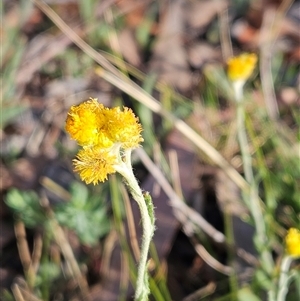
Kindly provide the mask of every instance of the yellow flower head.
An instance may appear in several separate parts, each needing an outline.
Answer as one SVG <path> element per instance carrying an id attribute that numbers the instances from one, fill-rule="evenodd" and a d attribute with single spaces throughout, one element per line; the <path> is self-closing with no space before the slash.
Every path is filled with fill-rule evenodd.
<path id="1" fill-rule="evenodd" d="M 300 230 L 299 230 L 295 228 L 290 228 L 287 233 L 285 240 L 286 246 L 286 250 L 289 255 L 296 256 L 300 256 Z"/>
<path id="2" fill-rule="evenodd" d="M 70 108 L 66 121 L 65 129 L 70 134 L 71 138 L 77 141 L 83 148 L 78 154 L 76 159 L 73 160 L 75 170 L 86 183 L 91 183 L 95 184 L 107 180 L 107 175 L 116 172 L 115 168 L 118 163 L 117 158 L 120 154 L 120 147 L 124 150 L 137 148 L 143 140 L 141 136 L 142 128 L 137 117 L 134 114 L 131 109 L 125 107 L 122 112 L 119 107 L 110 109 L 105 107 L 95 99 L 90 98 L 89 100 L 78 105 Z"/>
<path id="3" fill-rule="evenodd" d="M 107 121 L 105 117 L 102 113 L 104 109 L 103 105 L 98 103 L 96 99 L 91 99 L 85 102 L 84 102 L 79 105 L 71 107 L 68 114 L 65 127 L 66 131 L 70 134 L 71 138 L 77 141 L 79 145 L 86 146 L 92 146 L 101 144 L 108 147 L 112 145 L 112 142 L 103 134 L 102 129 L 104 128 Z"/>
<path id="4" fill-rule="evenodd" d="M 227 65 L 228 67 L 227 72 L 228 76 L 231 81 L 236 81 L 240 80 L 245 81 L 251 76 L 253 72 L 257 62 L 257 55 L 253 53 L 249 54 L 250 53 L 244 53 L 240 55 L 232 58 L 231 58 L 227 61 Z"/>
<path id="5" fill-rule="evenodd" d="M 134 114 L 131 109 L 125 107 L 123 112 L 119 107 L 111 109 L 111 114 L 110 121 L 108 125 L 108 133 L 110 133 L 110 139 L 116 143 L 120 143 L 123 149 L 129 149 L 138 147 L 141 142 L 143 142 L 143 138 L 141 136 L 142 127 L 138 122 L 138 118 Z"/>
<path id="6" fill-rule="evenodd" d="M 132 110 L 125 107 L 123 112 L 119 107 L 110 109 L 106 108 L 95 99 L 91 99 L 76 106 L 71 106 L 66 122 L 66 131 L 70 134 L 71 138 L 76 140 L 80 146 L 110 147 L 116 143 L 121 143 L 121 147 L 125 149 L 138 147 L 139 143 L 143 141 L 141 134 L 142 128 Z"/>
<path id="7" fill-rule="evenodd" d="M 116 172 L 114 165 L 118 163 L 115 155 L 110 153 L 109 149 L 84 148 L 78 152 L 76 159 L 72 160 L 75 167 L 74 171 L 79 172 L 80 178 L 88 184 L 92 183 L 95 185 L 99 182 L 104 182 L 107 178 L 108 174 L 112 174 Z"/>

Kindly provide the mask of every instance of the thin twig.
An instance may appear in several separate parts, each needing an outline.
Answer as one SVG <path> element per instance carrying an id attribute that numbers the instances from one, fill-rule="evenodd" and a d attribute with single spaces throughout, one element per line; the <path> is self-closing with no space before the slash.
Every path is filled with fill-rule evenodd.
<path id="1" fill-rule="evenodd" d="M 169 156 L 170 167 L 172 179 L 174 190 L 178 196 L 182 199 L 183 199 L 182 187 L 181 185 L 179 168 L 177 152 L 174 150 L 170 150 L 168 154 Z"/>
<path id="2" fill-rule="evenodd" d="M 224 10 L 219 13 L 219 23 L 220 39 L 222 52 L 223 60 L 226 62 L 229 58 L 233 56 L 232 45 L 230 35 L 229 19 L 228 12 L 228 8 L 227 6 Z"/>
<path id="3" fill-rule="evenodd" d="M 232 274 L 234 270 L 232 269 L 234 268 L 224 265 L 218 261 L 205 249 L 203 245 L 199 244 L 196 244 L 195 247 L 196 252 L 197 252 L 202 259 L 211 267 L 217 271 L 218 271 L 223 274 L 228 276 Z"/>
<path id="4" fill-rule="evenodd" d="M 17 244 L 18 249 L 21 262 L 25 273 L 27 273 L 31 263 L 31 257 L 27 240 L 25 227 L 23 222 L 19 221 L 15 223 L 14 227 Z"/>
<path id="5" fill-rule="evenodd" d="M 206 286 L 199 289 L 194 292 L 183 299 L 182 301 L 198 301 L 214 293 L 215 290 L 217 286 L 215 282 L 209 282 Z"/>
<path id="6" fill-rule="evenodd" d="M 32 255 L 32 259 L 30 269 L 31 267 L 32 272 L 33 282 L 35 281 L 35 278 L 38 271 L 42 254 L 43 242 L 41 234 L 40 233 L 34 237 L 34 245 Z"/>
<path id="7" fill-rule="evenodd" d="M 12 291 L 16 301 L 42 301 L 42 300 L 33 294 L 26 282 L 23 278 L 17 278 L 15 283 L 12 286 Z"/>
<path id="8" fill-rule="evenodd" d="M 267 110 L 270 118 L 274 120 L 278 119 L 279 113 L 273 82 L 272 71 L 272 56 L 275 42 L 279 34 L 282 22 L 287 11 L 294 1 L 292 0 L 284 0 L 282 2 L 277 10 L 273 7 L 270 6 L 266 8 L 263 17 L 263 22 L 260 35 L 260 71 L 262 87 L 263 92 Z"/>
<path id="9" fill-rule="evenodd" d="M 102 277 L 109 278 L 111 277 L 110 273 L 112 273 L 112 271 L 110 267 L 110 263 L 115 246 L 118 238 L 118 234 L 116 230 L 113 230 L 109 232 L 108 236 L 107 236 L 103 245 L 104 247 L 102 255 L 102 258 L 101 263 L 102 261 L 101 267 L 99 272 Z"/>
<path id="10" fill-rule="evenodd" d="M 25 301 L 25 299 L 24 299 L 20 289 L 18 285 L 17 284 L 13 284 L 11 289 L 12 289 L 13 294 L 16 300 L 17 301 Z"/>
<path id="11" fill-rule="evenodd" d="M 122 190 L 122 192 L 123 198 L 125 202 L 125 208 L 127 221 L 129 237 L 130 238 L 130 242 L 133 252 L 134 256 L 137 261 L 140 256 L 140 251 L 137 238 L 135 225 L 134 224 L 134 219 L 131 206 L 130 204 L 130 200 L 126 189 L 125 188 L 123 184 L 121 188 Z"/>
<path id="12" fill-rule="evenodd" d="M 49 225 L 50 225 L 49 229 L 51 229 L 53 237 L 60 249 L 67 263 L 70 265 L 73 276 L 76 281 L 85 300 L 90 301 L 88 284 L 80 269 L 72 249 L 66 236 L 63 230 L 56 220 L 53 212 L 49 205 L 49 202 L 45 193 L 41 199 L 41 205 L 45 210 L 48 216 L 49 220 Z"/>
<path id="13" fill-rule="evenodd" d="M 187 220 L 190 220 L 200 227 L 203 231 L 218 243 L 225 243 L 225 237 L 222 233 L 218 231 L 201 216 L 200 214 L 189 207 L 180 199 L 171 186 L 161 171 L 151 160 L 142 148 L 134 150 L 139 157 L 145 166 L 150 172 L 167 195 L 169 197 L 171 206 L 174 208 L 174 213 L 181 223 L 184 225 Z"/>
<path id="14" fill-rule="evenodd" d="M 279 114 L 278 107 L 276 100 L 275 89 L 274 91 L 272 72 L 272 64 L 271 60 L 273 52 L 272 49 L 273 48 L 272 31 L 273 24 L 275 21 L 275 15 L 276 17 L 275 9 L 270 7 L 265 11 L 263 19 L 263 24 L 261 30 L 261 34 L 260 38 L 262 42 L 260 48 L 260 72 L 262 87 L 263 92 L 266 105 L 266 108 L 270 118 L 273 120 L 277 119 Z"/>

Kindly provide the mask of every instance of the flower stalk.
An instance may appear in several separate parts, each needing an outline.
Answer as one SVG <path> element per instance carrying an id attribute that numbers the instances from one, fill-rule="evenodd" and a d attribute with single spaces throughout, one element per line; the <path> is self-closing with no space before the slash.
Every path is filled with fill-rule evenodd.
<path id="1" fill-rule="evenodd" d="M 132 111 L 125 107 L 122 112 L 118 107 L 110 109 L 106 108 L 95 99 L 91 99 L 76 106 L 71 106 L 66 122 L 66 130 L 74 140 L 76 140 L 82 147 L 73 161 L 75 169 L 74 169 L 87 184 L 92 183 L 95 185 L 99 182 L 103 182 L 107 179 L 108 175 L 117 172 L 123 176 L 130 191 L 140 210 L 143 232 L 136 284 L 135 301 L 146 301 L 150 292 L 148 278 L 147 260 L 151 241 L 155 230 L 155 220 L 152 200 L 148 193 L 143 193 L 134 175 L 131 162 L 131 155 L 132 149 L 137 148 L 143 140 L 141 136 L 142 128 Z"/>
<path id="2" fill-rule="evenodd" d="M 295 275 L 290 269 L 291 264 L 293 260 L 300 257 L 300 230 L 295 228 L 290 228 L 287 233 L 286 238 L 285 236 L 286 253 L 281 261 L 279 279 L 277 286 L 273 286 L 269 293 L 269 301 L 285 301 L 288 290 L 289 284 L 292 280 Z"/>
<path id="3" fill-rule="evenodd" d="M 154 223 L 154 214 L 153 210 L 149 210 L 149 201 L 153 208 L 151 197 L 147 194 L 143 195 L 142 191 L 132 171 L 132 168 L 121 168 L 117 167 L 116 170 L 123 176 L 126 181 L 132 195 L 134 199 L 137 203 L 139 207 L 141 218 L 143 232 L 143 236 L 141 246 L 140 255 L 137 278 L 136 285 L 135 297 L 135 301 L 143 301 L 148 299 L 149 292 L 148 276 L 147 265 L 147 261 L 150 245 L 154 232 L 155 228 Z"/>
<path id="4" fill-rule="evenodd" d="M 286 295 L 288 291 L 288 285 L 291 280 L 292 276 L 289 272 L 291 263 L 292 263 L 293 259 L 293 257 L 288 255 L 283 258 L 280 269 L 280 274 L 278 286 L 278 291 L 276 301 L 285 301 L 286 299 Z"/>
<path id="5" fill-rule="evenodd" d="M 232 82 L 232 85 L 237 106 L 237 118 L 238 140 L 240 146 L 245 178 L 250 186 L 250 190 L 244 198 L 253 218 L 256 230 L 257 244 L 262 257 L 261 261 L 265 271 L 270 275 L 272 272 L 274 264 L 271 253 L 266 250 L 267 237 L 265 225 L 260 203 L 259 201 L 258 192 L 255 181 L 252 166 L 252 159 L 245 126 L 245 113 L 243 101 L 244 95 L 243 87 L 247 80 L 252 74 L 257 62 L 257 56 L 254 54 L 249 54 L 245 53 L 241 55 L 230 59 L 227 61 L 228 66 L 227 73 L 229 78 Z"/>

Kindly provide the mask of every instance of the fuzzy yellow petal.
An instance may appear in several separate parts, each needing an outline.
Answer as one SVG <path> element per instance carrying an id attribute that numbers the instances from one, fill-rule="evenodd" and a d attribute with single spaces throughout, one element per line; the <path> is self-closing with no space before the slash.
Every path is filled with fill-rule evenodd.
<path id="1" fill-rule="evenodd" d="M 110 138 L 112 140 L 116 143 L 120 143 L 122 148 L 124 149 L 137 148 L 142 141 L 143 143 L 143 139 L 141 135 L 142 130 L 142 126 L 140 125 L 139 120 L 134 114 L 131 109 L 125 107 L 122 112 L 119 107 L 116 107 L 111 110 L 112 115 L 111 120 L 109 124 L 109 128 Z"/>
<path id="2" fill-rule="evenodd" d="M 107 178 L 108 174 L 112 174 L 116 172 L 114 166 L 117 162 L 116 156 L 110 153 L 109 149 L 89 148 L 84 148 L 78 152 L 76 159 L 73 160 L 74 167 L 74 171 L 79 172 L 80 178 L 88 184 L 92 183 L 95 185 L 99 182 L 104 182 Z"/>
<path id="3" fill-rule="evenodd" d="M 300 256 L 300 230 L 299 230 L 295 228 L 290 228 L 288 231 L 288 232 L 285 239 L 286 245 L 286 250 L 289 255 L 296 256 Z"/>
<path id="4" fill-rule="evenodd" d="M 252 74 L 255 68 L 257 61 L 257 55 L 253 53 L 249 54 L 250 53 L 244 53 L 239 56 L 238 56 L 231 58 L 227 61 L 227 65 L 228 67 L 227 72 L 228 76 L 231 81 L 236 81 L 241 80 L 246 81 Z"/>
<path id="5" fill-rule="evenodd" d="M 91 99 L 80 104 L 81 105 L 71 107 L 66 121 L 66 131 L 70 134 L 73 139 L 77 140 L 78 144 L 82 146 L 109 147 L 116 143 L 120 143 L 123 149 L 136 148 L 143 140 L 141 134 L 142 128 L 137 117 L 134 114 L 131 109 L 125 107 L 122 112 L 119 107 L 110 109 L 106 108 L 95 99 Z"/>
<path id="6" fill-rule="evenodd" d="M 108 139 L 107 135 L 103 134 L 102 128 L 105 127 L 107 120 L 102 113 L 104 109 L 105 109 L 103 105 L 98 103 L 97 99 L 91 99 L 76 106 L 72 106 L 69 111 L 67 118 L 65 127 L 66 131 L 70 134 L 71 138 L 77 141 L 79 145 L 85 146 L 89 146 L 100 145 L 104 147 L 108 147 L 112 146 L 113 142 Z"/>

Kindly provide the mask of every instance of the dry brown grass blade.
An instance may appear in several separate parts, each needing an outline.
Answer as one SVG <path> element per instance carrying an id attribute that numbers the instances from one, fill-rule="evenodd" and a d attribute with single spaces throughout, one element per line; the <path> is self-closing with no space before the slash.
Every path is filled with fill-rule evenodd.
<path id="1" fill-rule="evenodd" d="M 194 246 L 196 251 L 203 260 L 211 267 L 217 271 L 228 276 L 232 274 L 234 271 L 232 267 L 224 265 L 218 261 L 205 249 L 203 245 L 199 244 L 197 244 Z"/>
<path id="2" fill-rule="evenodd" d="M 232 43 L 231 44 L 230 30 L 229 23 L 228 8 L 226 7 L 223 11 L 219 13 L 219 21 L 220 39 L 222 52 L 223 56 L 223 60 L 226 62 L 229 58 L 233 56 Z"/>
<path id="3" fill-rule="evenodd" d="M 24 299 L 20 289 L 18 285 L 17 284 L 13 284 L 11 290 L 12 288 L 12 292 L 16 301 L 25 301 L 25 299 Z"/>
<path id="4" fill-rule="evenodd" d="M 41 204 L 45 210 L 48 216 L 49 220 L 49 226 L 52 232 L 55 241 L 59 247 L 65 259 L 69 266 L 70 266 L 73 278 L 75 279 L 80 289 L 83 298 L 88 301 L 90 300 L 89 295 L 89 289 L 88 284 L 86 279 L 82 273 L 76 259 L 71 246 L 68 240 L 64 231 L 55 218 L 52 210 L 49 205 L 49 202 L 45 194 L 41 199 Z"/>
<path id="5" fill-rule="evenodd" d="M 43 234 L 39 233 L 35 236 L 34 241 L 34 245 L 33 247 L 31 267 L 33 273 L 32 278 L 33 276 L 35 280 L 35 277 L 38 271 L 42 254 L 43 244 L 42 235 Z"/>
<path id="6" fill-rule="evenodd" d="M 264 95 L 266 106 L 269 116 L 273 120 L 278 119 L 279 115 L 279 111 L 276 98 L 274 84 L 273 86 L 272 67 L 272 60 L 274 44 L 278 36 L 283 19 L 288 9 L 294 1 L 292 0 L 284 0 L 281 4 L 277 10 L 272 6 L 268 6 L 265 10 L 263 17 L 263 22 L 260 35 L 260 73 L 263 93 Z"/>
<path id="7" fill-rule="evenodd" d="M 199 289 L 193 293 L 183 299 L 182 301 L 192 301 L 201 300 L 201 299 L 206 297 L 214 293 L 215 290 L 217 286 L 215 282 L 209 282 L 207 285 Z"/>
<path id="8" fill-rule="evenodd" d="M 110 263 L 112 256 L 112 254 L 118 239 L 118 235 L 116 231 L 114 230 L 112 230 L 107 236 L 103 245 L 104 247 L 102 255 L 102 262 L 100 270 L 100 275 L 107 278 L 108 277 L 110 277 Z"/>
<path id="9" fill-rule="evenodd" d="M 36 271 L 33 266 L 32 264 L 32 260 L 27 239 L 26 236 L 26 232 L 24 223 L 20 221 L 17 221 L 14 226 L 15 230 L 15 234 L 17 241 L 17 245 L 19 253 L 19 255 L 28 284 L 29 287 L 33 289 L 34 285 L 36 275 Z"/>
<path id="10" fill-rule="evenodd" d="M 123 184 L 122 187 L 122 196 L 123 196 L 126 213 L 127 224 L 128 226 L 128 231 L 131 245 L 135 259 L 138 260 L 140 256 L 140 251 L 135 227 L 134 218 L 130 201 L 127 190 Z"/>
<path id="11" fill-rule="evenodd" d="M 35 296 L 31 291 L 24 279 L 20 278 L 17 278 L 15 284 L 14 282 L 11 289 L 16 301 L 42 301 L 42 300 Z"/>
<path id="12" fill-rule="evenodd" d="M 170 165 L 171 174 L 173 187 L 174 187 L 174 190 L 178 196 L 182 199 L 183 199 L 183 195 L 181 183 L 180 178 L 179 164 L 178 159 L 177 152 L 174 150 L 170 150 L 168 154 Z"/>
<path id="13" fill-rule="evenodd" d="M 85 300 L 89 300 L 88 297 L 88 291 L 89 293 L 88 286 L 86 280 L 82 274 L 75 257 L 71 247 L 67 239 L 63 230 L 58 224 L 55 220 L 51 220 L 51 225 L 56 242 L 59 246 L 63 255 L 70 265 L 72 270 L 73 276 L 76 280 L 79 286 L 81 291 L 85 298 Z"/>
<path id="14" fill-rule="evenodd" d="M 26 237 L 26 232 L 25 227 L 23 222 L 19 221 L 17 222 L 16 222 L 14 226 L 16 239 L 17 239 L 17 245 L 20 257 L 24 271 L 27 273 L 31 263 L 31 257 L 28 244 Z"/>

